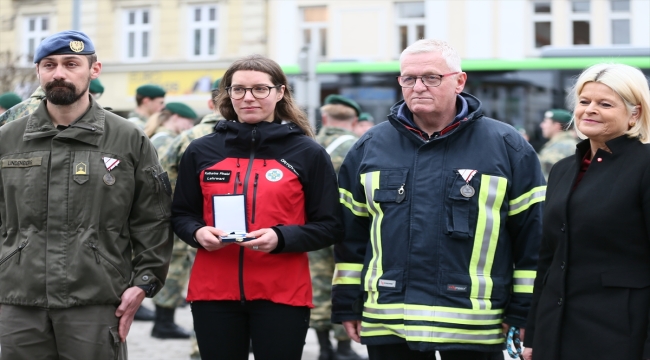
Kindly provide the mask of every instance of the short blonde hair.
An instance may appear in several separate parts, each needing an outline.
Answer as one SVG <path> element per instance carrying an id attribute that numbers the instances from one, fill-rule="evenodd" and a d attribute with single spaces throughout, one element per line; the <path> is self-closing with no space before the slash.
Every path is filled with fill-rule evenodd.
<path id="1" fill-rule="evenodd" d="M 456 72 L 461 72 L 461 58 L 453 47 L 445 41 L 432 39 L 421 39 L 406 48 L 400 55 L 400 62 L 402 61 L 404 56 L 410 54 L 435 53 L 440 53 L 445 60 L 450 70 Z"/>
<path id="2" fill-rule="evenodd" d="M 650 93 L 648 81 L 644 74 L 637 68 L 628 65 L 616 63 L 601 63 L 592 66 L 582 72 L 569 95 L 569 103 L 574 110 L 581 92 L 585 85 L 590 82 L 597 82 L 606 85 L 619 95 L 626 105 L 628 115 L 632 115 L 634 111 L 642 111 L 635 125 L 629 129 L 626 133 L 629 137 L 636 138 L 643 143 L 650 143 Z M 640 107 L 640 110 L 635 110 L 636 105 Z"/>
<path id="3" fill-rule="evenodd" d="M 356 117 L 356 113 L 355 109 L 351 108 L 351 107 L 340 104 L 326 104 L 320 108 L 321 114 L 325 114 L 329 117 L 335 120 L 341 120 L 343 121 L 352 120 Z"/>

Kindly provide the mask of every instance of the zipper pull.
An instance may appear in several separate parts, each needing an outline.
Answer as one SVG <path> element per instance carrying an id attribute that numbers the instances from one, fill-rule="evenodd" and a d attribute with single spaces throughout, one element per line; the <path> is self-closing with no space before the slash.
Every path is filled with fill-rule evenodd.
<path id="1" fill-rule="evenodd" d="M 258 179 L 259 175 L 260 174 L 256 173 L 254 182 L 254 186 L 256 187 L 258 183 Z"/>
<path id="2" fill-rule="evenodd" d="M 99 258 L 97 246 L 94 244 L 90 244 L 91 247 L 94 253 L 96 259 L 96 263 L 99 264 L 100 264 L 100 260 Z"/>
<path id="3" fill-rule="evenodd" d="M 17 264 L 20 264 L 21 257 L 22 251 L 26 246 L 27 245 L 27 241 L 26 243 L 25 241 L 21 243 L 18 248 L 18 253 Z"/>
<path id="4" fill-rule="evenodd" d="M 405 184 L 403 183 L 397 191 L 397 195 L 396 200 L 397 203 L 401 203 L 405 198 L 405 192 L 404 188 Z"/>

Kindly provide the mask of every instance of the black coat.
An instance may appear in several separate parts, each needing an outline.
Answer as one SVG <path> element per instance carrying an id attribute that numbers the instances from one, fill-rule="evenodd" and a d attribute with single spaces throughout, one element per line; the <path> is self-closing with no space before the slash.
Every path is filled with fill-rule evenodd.
<path id="1" fill-rule="evenodd" d="M 543 236 L 532 304 L 527 326 L 525 345 L 532 346 L 534 360 L 549 360 L 572 359 L 634 360 L 650 358 L 650 342 L 648 338 L 648 319 L 650 303 L 650 146 L 624 136 L 606 142 L 612 153 L 598 150 L 579 185 L 572 191 L 583 157 L 591 148 L 588 140 L 578 143 L 576 154 L 557 163 L 550 174 L 543 217 Z"/>

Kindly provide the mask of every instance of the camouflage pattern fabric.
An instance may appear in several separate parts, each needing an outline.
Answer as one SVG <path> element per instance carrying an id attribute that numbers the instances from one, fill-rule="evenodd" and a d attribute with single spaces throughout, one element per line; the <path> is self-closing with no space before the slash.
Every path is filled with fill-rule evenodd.
<path id="1" fill-rule="evenodd" d="M 42 101 L 45 97 L 45 93 L 43 89 L 39 86 L 30 96 L 29 98 L 22 102 L 12 107 L 0 115 L 0 126 L 1 126 L 7 123 L 32 114 L 38 107 Z"/>
<path id="2" fill-rule="evenodd" d="M 152 143 L 158 152 L 159 158 L 161 154 L 161 150 L 166 150 L 167 148 L 173 141 L 177 135 L 170 130 L 162 126 L 161 125 L 150 139 Z"/>
<path id="3" fill-rule="evenodd" d="M 165 285 L 153 299 L 154 303 L 160 306 L 170 308 L 177 307 L 184 302 L 183 292 L 189 279 L 190 270 L 197 250 L 191 247 L 174 235 L 174 244 L 171 263 Z M 220 114 L 209 114 L 204 117 L 200 123 L 176 136 L 172 141 L 158 149 L 159 160 L 164 170 L 168 172 L 169 180 L 174 190 L 178 176 L 178 167 L 183 154 L 193 140 L 214 132 L 214 127 L 217 122 L 224 119 Z M 195 333 L 192 331 L 190 359 L 200 359 L 199 351 Z"/>
<path id="4" fill-rule="evenodd" d="M 541 150 L 538 156 L 540 161 L 545 179 L 548 180 L 548 176 L 553 165 L 560 160 L 571 155 L 575 154 L 576 149 L 576 145 L 578 141 L 572 134 L 574 130 L 569 130 L 557 134 L 546 143 Z"/>
<path id="5" fill-rule="evenodd" d="M 310 317 L 310 326 L 317 331 L 327 331 L 333 328 L 335 340 L 344 341 L 350 340 L 342 325 L 331 323 L 331 291 L 334 268 L 335 263 L 333 253 L 333 247 L 329 247 L 308 253 L 313 291 L 313 302 L 315 307 L 312 309 Z M 323 127 L 318 133 L 315 139 L 318 143 L 327 149 L 335 141 L 342 136 L 351 135 L 355 137 L 342 142 L 333 149 L 330 150 L 330 157 L 335 170 L 337 174 L 347 153 L 358 139 L 353 133 L 344 129 L 333 127 Z"/>
<path id="6" fill-rule="evenodd" d="M 137 125 L 142 129 L 144 129 L 147 121 L 147 118 L 141 115 L 140 115 L 134 111 L 132 111 L 127 115 L 127 120 Z"/>

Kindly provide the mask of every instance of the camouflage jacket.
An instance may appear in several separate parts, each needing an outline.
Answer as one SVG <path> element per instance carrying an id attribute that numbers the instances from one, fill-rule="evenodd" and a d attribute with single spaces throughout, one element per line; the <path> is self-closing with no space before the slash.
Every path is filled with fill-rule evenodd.
<path id="1" fill-rule="evenodd" d="M 178 174 L 178 167 L 181 158 L 189 144 L 195 139 L 196 139 L 214 132 L 214 127 L 217 122 L 221 120 L 226 120 L 219 114 L 209 114 L 204 117 L 201 122 L 192 128 L 185 131 L 180 134 L 167 146 L 158 150 L 161 164 L 164 170 L 168 172 L 169 179 L 174 190 Z"/>
<path id="2" fill-rule="evenodd" d="M 336 173 L 338 174 L 340 168 L 346 155 L 359 138 L 353 132 L 343 129 L 335 127 L 325 126 L 320 129 L 315 139 L 321 146 L 325 147 L 330 157 Z"/>
<path id="3" fill-rule="evenodd" d="M 571 155 L 575 154 L 576 149 L 576 145 L 578 141 L 572 134 L 574 130 L 569 130 L 557 134 L 544 145 L 539 154 L 539 158 L 545 179 L 548 180 L 548 176 L 553 165 L 560 160 Z"/>
<path id="4" fill-rule="evenodd" d="M 0 115 L 0 126 L 28 115 L 32 114 L 38 107 L 42 101 L 45 97 L 45 93 L 43 89 L 39 86 L 30 96 L 29 98 L 18 104 L 12 107 L 5 112 Z"/>
<path id="5" fill-rule="evenodd" d="M 139 128 L 144 129 L 145 125 L 147 121 L 147 118 L 139 114 L 134 111 L 132 111 L 127 115 L 127 120 L 137 125 L 138 125 Z"/>
<path id="6" fill-rule="evenodd" d="M 161 150 L 165 150 L 171 144 L 178 134 L 165 127 L 160 126 L 153 135 L 150 139 L 157 151 L 159 156 L 161 155 Z"/>

